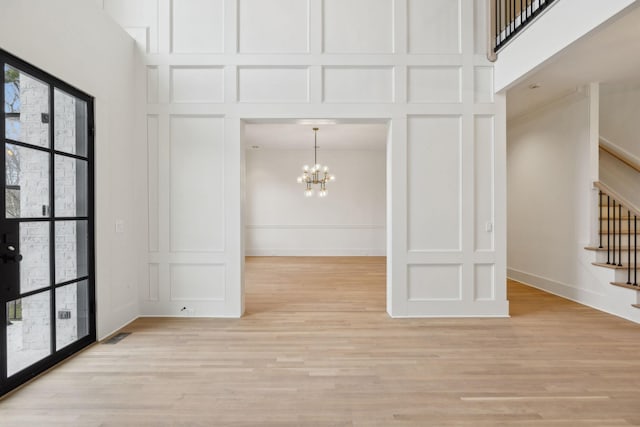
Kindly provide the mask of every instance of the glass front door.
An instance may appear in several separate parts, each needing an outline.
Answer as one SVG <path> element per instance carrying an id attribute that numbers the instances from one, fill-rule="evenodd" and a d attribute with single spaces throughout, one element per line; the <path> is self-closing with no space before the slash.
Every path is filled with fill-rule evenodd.
<path id="1" fill-rule="evenodd" d="M 0 66 L 4 75 L 4 85 L 0 97 L 3 108 L 0 129 L 2 152 L 0 156 L 0 183 L 4 193 L 0 202 L 0 395 L 14 388 L 95 340 L 95 297 L 93 269 L 93 99 L 42 71 L 0 50 Z"/>

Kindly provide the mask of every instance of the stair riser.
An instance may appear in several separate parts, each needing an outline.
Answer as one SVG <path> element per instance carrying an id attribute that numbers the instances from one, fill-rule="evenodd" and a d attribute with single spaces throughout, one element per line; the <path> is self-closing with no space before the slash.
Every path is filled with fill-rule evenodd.
<path id="1" fill-rule="evenodd" d="M 618 231 L 622 230 L 622 231 L 626 232 L 630 229 L 632 231 L 631 235 L 635 231 L 633 223 L 632 223 L 629 228 L 629 225 L 627 221 L 618 222 L 617 219 L 615 225 L 615 230 Z M 613 230 L 614 226 L 612 222 L 608 223 L 606 221 L 602 223 L 602 230 L 604 231 L 608 231 L 609 229 Z M 640 237 L 640 224 L 638 224 L 638 230 L 637 230 Z"/>
<path id="2" fill-rule="evenodd" d="M 596 256 L 596 262 L 601 263 L 607 263 L 607 252 L 598 252 Z M 624 265 L 628 264 L 628 251 L 622 251 L 622 256 L 621 260 Z M 616 250 L 615 257 L 616 263 L 620 262 L 619 261 L 619 254 Z M 631 264 L 634 264 L 634 255 L 632 251 L 631 256 Z M 609 259 L 611 263 L 613 260 L 613 254 L 610 254 Z M 637 258 L 640 265 L 640 254 L 639 252 Z"/>
<path id="3" fill-rule="evenodd" d="M 618 282 L 627 283 L 628 277 L 627 270 L 617 270 L 615 274 L 615 281 Z M 635 279 L 634 274 L 634 270 L 632 270 L 631 273 L 631 283 L 633 283 Z M 638 276 L 638 280 L 640 280 L 640 273 L 639 271 L 637 278 Z"/>
<path id="4" fill-rule="evenodd" d="M 598 208 L 599 216 L 605 218 L 609 217 L 613 217 L 614 213 L 614 209 L 613 206 L 610 206 L 608 212 L 606 205 Z M 622 210 L 622 216 L 624 217 L 629 216 L 628 210 L 623 207 Z M 617 219 L 620 215 L 620 211 L 618 207 L 619 206 L 616 206 L 615 211 L 615 216 Z M 633 221 L 633 214 L 631 214 L 632 219 Z M 637 219 L 640 221 L 640 218 Z"/>

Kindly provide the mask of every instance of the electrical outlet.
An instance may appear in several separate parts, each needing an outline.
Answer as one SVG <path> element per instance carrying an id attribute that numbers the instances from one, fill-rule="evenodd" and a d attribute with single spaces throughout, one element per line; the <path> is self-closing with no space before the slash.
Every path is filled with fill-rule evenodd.
<path id="1" fill-rule="evenodd" d="M 183 306 L 180 311 L 183 315 L 190 316 L 194 316 L 195 314 L 195 310 L 194 308 Z"/>

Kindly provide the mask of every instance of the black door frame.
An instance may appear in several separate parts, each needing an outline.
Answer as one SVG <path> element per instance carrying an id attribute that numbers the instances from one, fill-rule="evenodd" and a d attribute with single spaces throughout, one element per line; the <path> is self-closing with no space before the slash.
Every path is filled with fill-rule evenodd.
<path id="1" fill-rule="evenodd" d="M 0 156 L 0 221 L 15 222 L 34 222 L 33 218 L 6 219 L 6 202 L 5 198 L 6 180 L 6 157 L 5 143 L 34 148 L 50 154 L 49 197 L 50 212 L 47 217 L 34 220 L 50 223 L 50 265 L 51 279 L 48 287 L 25 293 L 20 296 L 24 297 L 46 291 L 50 292 L 50 323 L 51 351 L 50 355 L 7 378 L 7 310 L 8 294 L 0 291 L 0 397 L 96 341 L 95 253 L 94 194 L 94 98 L 38 68 L 1 49 L 0 50 L 0 67 L 3 73 L 3 85 L 0 91 L 0 142 L 2 146 Z M 48 148 L 36 147 L 5 138 L 4 83 L 4 64 L 12 66 L 47 84 L 49 88 L 49 139 L 50 143 Z M 88 223 L 87 275 L 67 282 L 56 284 L 54 275 L 55 263 L 55 220 L 60 221 L 86 219 Z M 55 290 L 71 283 L 80 282 L 86 279 L 88 286 L 89 331 L 86 336 L 57 351 L 55 338 L 56 328 Z M 56 218 L 54 209 L 55 189 L 55 175 L 54 160 L 56 154 L 87 161 L 87 217 Z M 54 143 L 55 115 L 54 92 L 56 88 L 87 103 L 87 157 L 56 151 Z M 7 287 L 0 277 L 0 285 L 3 289 Z"/>

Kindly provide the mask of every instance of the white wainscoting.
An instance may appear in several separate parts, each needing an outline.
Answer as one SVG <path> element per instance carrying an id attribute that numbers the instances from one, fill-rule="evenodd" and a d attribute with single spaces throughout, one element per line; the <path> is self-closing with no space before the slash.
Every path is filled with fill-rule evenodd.
<path id="1" fill-rule="evenodd" d="M 312 225 L 280 225 L 246 225 L 247 256 L 385 256 L 386 225 Z"/>
<path id="2" fill-rule="evenodd" d="M 462 9 L 460 0 L 408 0 L 409 52 L 413 54 L 459 54 L 461 50 L 461 27 Z"/>
<path id="3" fill-rule="evenodd" d="M 324 67 L 323 71 L 324 75 L 324 101 L 328 103 L 388 103 L 393 101 L 394 97 L 394 76 L 392 67 Z"/>
<path id="4" fill-rule="evenodd" d="M 241 316 L 243 309 L 243 255 L 248 254 L 287 253 L 386 253 L 388 261 L 387 310 L 392 316 L 505 316 L 509 310 L 506 298 L 506 214 L 505 97 L 493 94 L 493 65 L 485 59 L 485 1 L 481 0 L 104 0 L 104 9 L 136 36 L 146 59 L 149 166 L 149 261 L 153 278 L 141 284 L 141 311 L 147 315 L 184 315 L 183 306 L 202 316 Z M 386 153 L 385 194 L 377 218 L 328 218 L 324 220 L 283 220 L 274 206 L 287 204 L 284 193 L 301 194 L 295 180 L 299 164 L 269 203 L 252 199 L 252 153 L 243 146 L 243 123 L 250 121 L 274 122 L 299 119 L 389 122 L 389 140 Z M 354 207 L 349 183 L 334 169 L 339 178 L 326 200 L 313 200 L 309 205 L 316 208 L 336 200 Z M 224 276 L 206 277 L 190 265 L 224 265 Z M 257 205 L 264 210 L 262 217 L 254 215 Z M 339 248 L 337 234 L 344 240 Z"/>
<path id="5" fill-rule="evenodd" d="M 461 116 L 414 116 L 409 119 L 408 134 L 408 217 L 407 222 L 409 230 L 409 251 L 459 251 L 461 247 L 461 157 Z"/>
<path id="6" fill-rule="evenodd" d="M 219 103 L 224 102 L 224 67 L 184 67 L 180 66 L 171 68 L 171 102 L 176 103 Z"/>
<path id="7" fill-rule="evenodd" d="M 324 53 L 393 53 L 394 26 L 393 17 L 394 0 L 324 0 L 322 13 L 324 28 L 323 27 Z"/>
<path id="8" fill-rule="evenodd" d="M 238 0 L 239 29 L 239 53 L 256 53 L 260 54 L 279 53 L 289 54 L 296 53 L 309 53 L 309 0 Z M 277 14 L 271 13 L 274 9 L 282 12 Z"/>
<path id="9" fill-rule="evenodd" d="M 224 0 L 171 0 L 171 49 L 172 53 L 193 54 L 222 53 L 224 49 Z"/>
<path id="10" fill-rule="evenodd" d="M 224 251 L 225 206 L 220 201 L 224 199 L 224 119 L 213 116 L 172 116 L 170 121 L 171 130 L 170 175 L 171 184 L 170 189 L 170 249 L 174 252 L 209 252 Z"/>
<path id="11" fill-rule="evenodd" d="M 238 101 L 248 103 L 306 103 L 309 99 L 309 85 L 308 68 L 304 67 L 239 67 L 238 72 Z"/>

